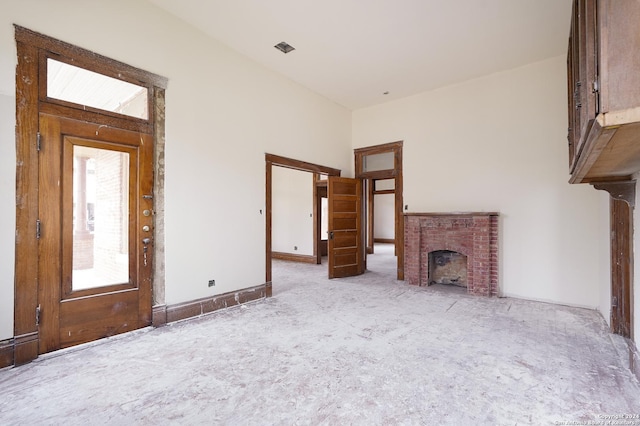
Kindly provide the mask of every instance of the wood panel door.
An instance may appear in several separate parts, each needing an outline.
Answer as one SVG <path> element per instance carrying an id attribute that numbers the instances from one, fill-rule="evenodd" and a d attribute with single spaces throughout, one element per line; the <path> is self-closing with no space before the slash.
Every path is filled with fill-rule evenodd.
<path id="1" fill-rule="evenodd" d="M 151 293 L 153 205 L 153 139 L 151 135 L 49 115 L 40 114 L 38 261 L 39 354 L 136 329 L 151 324 Z"/>
<path id="2" fill-rule="evenodd" d="M 364 273 L 364 244 L 362 230 L 362 181 L 358 179 L 336 177 L 330 176 L 328 180 L 328 201 L 329 229 L 328 252 L 328 275 L 330 279 L 358 275 Z"/>

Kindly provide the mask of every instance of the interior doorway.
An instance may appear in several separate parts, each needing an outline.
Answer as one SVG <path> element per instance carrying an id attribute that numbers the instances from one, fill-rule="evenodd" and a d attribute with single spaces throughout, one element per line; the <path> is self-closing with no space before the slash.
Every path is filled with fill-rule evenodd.
<path id="1" fill-rule="evenodd" d="M 394 253 L 397 258 L 396 263 L 396 278 L 404 281 L 404 227 L 403 204 L 402 141 L 356 149 L 354 150 L 356 177 L 363 180 L 364 207 L 366 212 L 363 216 L 366 223 L 365 227 L 366 231 L 365 241 L 367 254 L 375 253 L 376 233 L 376 204 L 380 207 L 384 202 L 377 197 L 393 196 L 393 237 L 390 239 L 390 233 L 378 237 L 378 243 L 391 243 L 394 247 Z M 389 215 L 386 211 L 383 215 Z M 377 214 L 381 214 L 380 209 Z"/>
<path id="2" fill-rule="evenodd" d="M 314 243 L 316 247 L 315 251 L 317 264 L 322 264 L 322 258 L 328 256 L 328 198 L 327 189 L 328 183 L 327 176 L 315 173 L 313 186 L 314 194 L 314 210 L 315 214 L 314 229 Z"/>
<path id="3" fill-rule="evenodd" d="M 322 217 L 323 194 L 326 194 L 326 224 L 328 236 L 327 242 L 328 274 L 330 278 L 356 275 L 364 272 L 364 250 L 362 233 L 361 179 L 340 178 L 340 170 L 271 154 L 265 154 L 266 171 L 265 220 L 265 278 L 267 286 L 267 298 L 272 295 L 272 282 L 273 236 L 274 222 L 273 213 L 274 187 L 274 166 L 312 173 L 314 177 L 313 190 L 314 210 L 314 251 L 313 258 L 316 263 L 321 263 Z M 317 176 L 324 175 L 326 179 Z"/>
<path id="4" fill-rule="evenodd" d="M 368 191 L 368 216 L 367 253 L 370 254 L 374 253 L 374 245 L 377 243 L 393 244 L 395 253 L 395 235 L 396 231 L 395 226 L 395 178 L 390 179 L 367 179 Z"/>
<path id="5" fill-rule="evenodd" d="M 272 258 L 282 260 L 306 263 L 317 263 L 317 249 L 314 245 L 316 236 L 314 232 L 317 219 L 315 212 L 314 187 L 314 173 L 278 166 L 273 166 L 272 174 Z"/>
<path id="6" fill-rule="evenodd" d="M 314 252 L 313 257 L 317 264 L 319 256 L 318 249 L 319 229 L 320 225 L 317 220 L 318 216 L 318 201 L 317 188 L 323 185 L 316 185 L 316 181 L 326 180 L 318 176 L 340 176 L 341 172 L 340 170 L 303 161 L 298 160 L 267 153 L 265 156 L 265 167 L 266 172 L 265 179 L 265 273 L 266 291 L 267 297 L 272 297 L 272 270 L 273 248 L 273 193 L 274 167 L 280 167 L 305 172 L 310 172 L 313 176 L 313 186 L 312 186 L 315 217 L 315 222 L 313 228 L 315 242 L 313 245 Z"/>

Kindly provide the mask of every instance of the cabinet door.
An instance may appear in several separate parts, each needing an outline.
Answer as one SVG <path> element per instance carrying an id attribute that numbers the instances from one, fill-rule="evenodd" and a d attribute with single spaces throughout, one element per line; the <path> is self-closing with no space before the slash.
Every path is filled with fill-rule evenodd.
<path id="1" fill-rule="evenodd" d="M 599 0 L 597 9 L 598 29 L 600 34 L 598 47 L 600 87 L 600 112 L 605 113 L 637 108 L 640 104 L 640 33 L 637 26 L 640 21 L 640 1 Z"/>
<path id="2" fill-rule="evenodd" d="M 574 48 L 574 41 L 573 32 L 572 30 L 569 38 L 567 60 L 567 85 L 568 97 L 567 101 L 568 109 L 568 133 L 567 137 L 568 141 L 569 159 L 569 163 L 570 173 L 573 173 L 575 167 L 576 153 L 576 147 L 578 143 L 579 135 L 577 128 L 576 111 L 574 91 L 574 85 L 576 80 L 575 75 L 574 59 L 575 59 L 573 52 Z"/>
<path id="3" fill-rule="evenodd" d="M 579 155 L 598 110 L 598 101 L 595 83 L 597 79 L 597 53 L 596 49 L 598 33 L 597 29 L 596 0 L 575 0 L 573 6 L 573 12 L 568 56 L 569 98 L 569 124 L 570 158 L 575 158 Z"/>
<path id="4" fill-rule="evenodd" d="M 579 0 L 579 19 L 580 23 L 579 27 L 580 35 L 579 45 L 580 51 L 580 106 L 581 142 L 584 143 L 590 127 L 598 112 L 597 107 L 597 99 L 596 84 L 598 72 L 597 52 L 596 47 L 597 46 L 598 26 L 596 12 L 596 0 Z"/>

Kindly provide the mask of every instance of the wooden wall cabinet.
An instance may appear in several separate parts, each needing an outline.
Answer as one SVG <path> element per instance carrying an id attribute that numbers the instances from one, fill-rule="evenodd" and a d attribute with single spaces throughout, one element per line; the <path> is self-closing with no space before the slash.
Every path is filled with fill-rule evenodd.
<path id="1" fill-rule="evenodd" d="M 569 120 L 568 139 L 571 183 L 591 183 L 630 180 L 634 173 L 640 171 L 640 28 L 640 0 L 574 0 L 567 59 Z"/>

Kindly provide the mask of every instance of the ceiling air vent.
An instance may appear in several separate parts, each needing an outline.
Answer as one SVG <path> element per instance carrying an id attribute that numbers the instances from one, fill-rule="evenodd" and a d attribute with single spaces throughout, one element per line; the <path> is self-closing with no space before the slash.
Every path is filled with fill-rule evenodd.
<path id="1" fill-rule="evenodd" d="M 295 48 L 284 41 L 279 43 L 274 46 L 275 48 L 286 54 L 294 50 L 295 50 Z"/>

